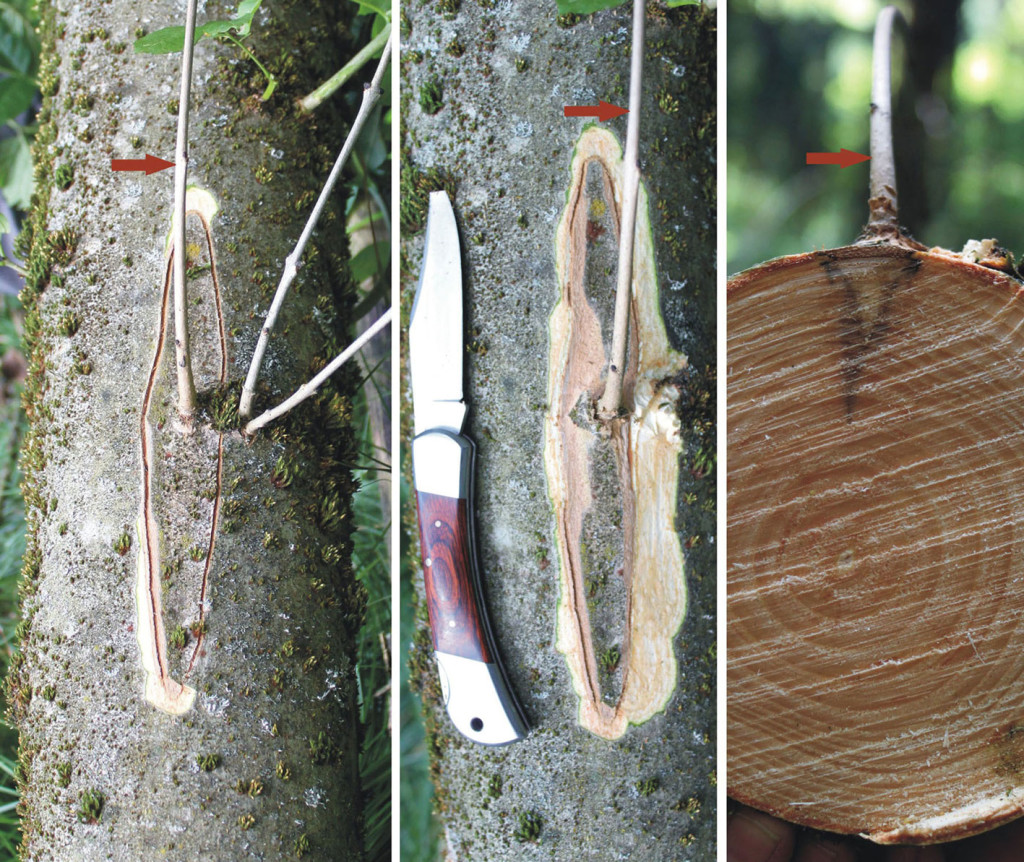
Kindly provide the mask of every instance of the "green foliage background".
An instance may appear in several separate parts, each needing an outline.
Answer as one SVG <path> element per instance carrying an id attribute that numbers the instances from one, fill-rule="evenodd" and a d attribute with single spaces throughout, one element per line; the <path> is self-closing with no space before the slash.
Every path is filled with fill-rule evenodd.
<path id="1" fill-rule="evenodd" d="M 31 0 L 13 0 L 0 3 L 0 74 L 8 76 L 0 80 L 0 123 L 11 135 L 0 142 L 0 188 L 10 206 L 23 210 L 28 207 L 33 185 L 33 175 L 30 148 L 35 126 L 21 127 L 14 120 L 29 109 L 36 92 L 36 77 L 39 65 L 39 41 L 34 30 L 37 20 Z M 12 655 L 18 618 L 18 581 L 25 544 L 24 508 L 20 490 L 21 475 L 17 460 L 20 443 L 25 431 L 25 418 L 20 405 L 20 386 L 0 376 L 0 675 L 5 675 Z M 16 731 L 0 719 L 0 860 L 15 860 L 20 837 L 16 809 L 18 798 L 15 779 L 17 736 Z M 0 295 L 0 357 L 20 349 L 22 310 L 16 297 Z M 6 706 L 0 694 L 0 715 Z M 6 232 L 7 227 L 0 223 L 0 232 Z"/>
<path id="2" fill-rule="evenodd" d="M 867 220 L 868 162 L 846 169 L 805 165 L 807 151 L 837 151 L 842 147 L 867 154 L 870 93 L 871 35 L 880 0 L 732 0 L 728 3 L 727 100 L 727 273 L 732 274 L 776 256 L 850 244 Z M 1024 0 L 963 0 L 955 53 L 936 77 L 937 98 L 916 105 L 917 113 L 927 118 L 923 151 L 902 154 L 922 164 L 928 216 L 919 224 L 908 225 L 916 240 L 959 250 L 968 239 L 995 237 L 1020 260 L 1024 247 L 1024 75 Z M 914 10 L 909 0 L 896 2 L 909 16 Z M 899 157 L 902 144 L 897 134 L 895 145 Z M 901 212 L 912 203 L 901 198 Z"/>
<path id="3" fill-rule="evenodd" d="M 5 675 L 11 658 L 18 618 L 18 583 L 25 540 L 24 507 L 20 490 L 21 474 L 17 462 L 19 445 L 25 431 L 25 420 L 20 404 L 20 385 L 5 386 L 5 378 L 0 377 L 0 439 L 0 675 Z M 0 719 L 0 861 L 17 859 L 16 849 L 19 840 L 18 819 L 15 811 L 18 795 L 14 773 L 16 759 L 17 733 Z M 21 337 L 21 320 L 20 307 L 12 297 L 0 296 L 0 357 L 19 346 Z M 0 698 L 0 716 L 6 705 Z"/>
<path id="4" fill-rule="evenodd" d="M 14 133 L 0 142 L 0 186 L 6 199 L 12 206 L 24 209 L 28 207 L 32 186 L 32 172 L 30 148 L 34 127 L 22 128 L 15 123 L 15 119 L 29 108 L 36 91 L 36 76 L 39 64 L 39 41 L 34 30 L 37 20 L 31 0 L 6 0 L 0 3 L 0 75 L 5 75 L 0 82 L 0 126 Z"/>

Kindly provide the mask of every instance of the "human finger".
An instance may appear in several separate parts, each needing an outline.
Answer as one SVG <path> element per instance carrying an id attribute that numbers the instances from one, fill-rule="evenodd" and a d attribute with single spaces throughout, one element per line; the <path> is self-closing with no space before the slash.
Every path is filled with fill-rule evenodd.
<path id="1" fill-rule="evenodd" d="M 945 850 L 940 846 L 911 846 L 909 847 L 894 847 L 887 850 L 885 858 L 886 862 L 945 862 L 946 858 Z"/>
<path id="2" fill-rule="evenodd" d="M 794 862 L 857 862 L 858 856 L 854 848 L 847 842 L 837 837 L 823 833 L 809 831 L 800 837 Z"/>
<path id="3" fill-rule="evenodd" d="M 727 862 L 791 862 L 795 844 L 795 829 L 792 825 L 757 810 L 742 806 L 729 815 L 727 834 Z"/>

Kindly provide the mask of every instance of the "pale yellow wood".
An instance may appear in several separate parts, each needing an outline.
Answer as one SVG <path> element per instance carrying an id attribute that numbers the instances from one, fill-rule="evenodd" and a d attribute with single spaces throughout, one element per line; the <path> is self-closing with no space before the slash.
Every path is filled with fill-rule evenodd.
<path id="1" fill-rule="evenodd" d="M 595 163 L 602 169 L 617 227 L 622 194 L 622 155 L 614 134 L 593 126 L 582 134 L 574 154 L 568 202 L 557 232 L 556 253 L 561 298 L 550 319 L 548 411 L 545 423 L 545 460 L 549 491 L 555 509 L 561 584 L 557 631 L 557 647 L 565 656 L 579 704 L 579 723 L 595 734 L 612 740 L 664 708 L 677 683 L 677 666 L 671 643 L 684 618 L 686 596 L 682 552 L 674 524 L 681 435 L 675 409 L 678 391 L 665 381 L 685 367 L 685 357 L 670 347 L 661 318 L 645 191 L 641 185 L 634 250 L 630 340 L 632 357 L 626 369 L 623 402 L 628 414 L 605 425 L 606 439 L 570 417 L 583 397 L 592 406 L 603 391 L 607 360 L 599 322 L 586 297 L 583 285 L 588 203 L 585 188 L 586 169 Z M 621 491 L 625 581 L 627 590 L 622 657 L 624 668 L 621 693 L 614 706 L 603 702 L 584 588 L 584 565 L 580 551 L 582 523 L 591 501 L 591 452 L 598 444 L 614 447 Z"/>

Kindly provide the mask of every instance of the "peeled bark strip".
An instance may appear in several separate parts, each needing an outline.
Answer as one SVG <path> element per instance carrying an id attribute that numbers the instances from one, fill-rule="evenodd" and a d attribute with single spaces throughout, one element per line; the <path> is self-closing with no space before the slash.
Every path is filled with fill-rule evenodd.
<path id="1" fill-rule="evenodd" d="M 863 245 L 778 259 L 733 278 L 728 289 L 729 354 L 728 643 L 729 790 L 736 798 L 789 820 L 837 832 L 863 833 L 878 843 L 925 843 L 963 837 L 1020 815 L 1024 809 L 1024 677 L 1020 674 L 1024 508 L 1019 471 L 1024 458 L 1024 297 L 1017 279 L 946 252 Z"/>
<path id="2" fill-rule="evenodd" d="M 154 435 L 149 413 L 162 362 L 170 314 L 171 284 L 173 272 L 173 242 L 169 242 L 167 268 L 160 311 L 156 349 L 143 400 L 140 425 L 141 511 L 135 528 L 138 541 L 136 595 L 138 643 L 146 676 L 145 695 L 147 701 L 168 714 L 182 715 L 193 707 L 196 693 L 194 689 L 171 678 L 168 663 L 168 646 L 162 604 L 160 535 L 156 502 L 164 496 L 153 494 L 153 478 L 157 468 L 154 457 Z M 193 590 L 196 625 L 195 643 L 189 651 L 193 658 L 182 670 L 187 675 L 202 650 L 205 635 L 206 597 L 213 554 L 215 549 L 222 492 L 223 460 L 223 431 L 197 437 L 191 427 L 181 445 L 193 458 L 198 455 L 199 463 L 195 465 L 195 475 L 200 475 L 203 468 L 201 449 L 205 437 L 215 446 L 216 454 L 210 459 L 215 465 L 208 535 L 205 546 L 193 545 L 193 556 L 204 550 L 201 580 Z M 224 387 L 227 382 L 227 353 L 221 297 L 211 225 L 219 207 L 212 195 L 204 189 L 192 188 L 185 193 L 185 216 L 194 215 L 200 220 L 205 243 L 214 307 L 216 344 L 212 354 L 219 357 L 215 386 Z M 199 267 L 197 254 L 187 264 Z M 195 299 L 198 285 L 194 284 L 191 296 Z"/>
<path id="3" fill-rule="evenodd" d="M 600 125 L 563 116 L 565 105 L 626 104 L 631 48 L 631 5 L 587 16 L 561 16 L 547 0 L 513 3 L 403 4 L 402 33 L 404 271 L 403 306 L 408 315 L 421 259 L 427 192 L 443 184 L 451 196 L 460 233 L 464 280 L 466 434 L 476 443 L 474 506 L 483 595 L 501 659 L 532 728 L 526 740 L 496 749 L 474 745 L 454 731 L 444 708 L 428 630 L 423 626 L 414 645 L 412 679 L 422 691 L 444 857 L 462 862 L 637 859 L 653 862 L 715 858 L 715 654 L 714 477 L 698 464 L 695 425 L 714 433 L 703 410 L 709 391 L 702 376 L 714 354 L 715 150 L 715 13 L 700 5 L 672 9 L 648 2 L 639 164 L 647 195 L 644 264 L 636 275 L 645 292 L 633 305 L 633 380 L 626 382 L 631 409 L 645 411 L 643 421 L 630 415 L 614 437 L 599 440 L 586 393 L 575 403 L 566 389 L 560 405 L 549 397 L 549 371 L 565 372 L 564 387 L 599 380 L 611 339 L 615 292 L 617 203 L 612 189 L 626 117 Z M 591 505 L 579 508 L 582 590 L 574 609 L 586 612 L 596 671 L 577 670 L 598 729 L 622 734 L 611 740 L 582 728 L 574 675 L 557 643 L 563 579 L 554 500 L 585 493 L 583 482 L 590 482 Z M 563 422 L 566 409 L 573 428 L 587 426 L 596 443 L 564 489 L 550 488 L 545 460 L 549 416 Z M 597 327 L 554 333 L 551 318 L 567 284 L 557 267 L 580 264 Z M 688 366 L 670 382 L 680 393 L 680 441 L 674 444 L 672 422 L 643 380 L 668 358 L 686 353 Z M 559 259 L 559 222 L 583 183 L 587 202 L 578 204 L 572 243 L 584 243 L 586 253 Z M 642 558 L 664 547 L 666 528 L 687 560 Z M 667 620 L 656 620 L 646 604 L 665 583 Z M 674 354 L 639 332 L 656 330 L 658 315 Z M 628 615 L 651 622 L 650 642 Z M 627 522 L 637 528 L 633 542 L 623 539 Z M 406 534 L 419 534 L 411 511 Z M 658 508 L 644 494 L 663 492 Z M 414 541 L 412 570 L 421 568 Z M 590 661 L 581 645 L 574 661 Z M 641 521 L 657 535 L 640 536 Z M 604 726 L 601 713 L 620 713 Z M 683 594 L 686 620 L 677 624 Z"/>
<path id="4" fill-rule="evenodd" d="M 206 40 L 196 47 L 190 143 L 192 189 L 187 241 L 189 320 L 198 403 L 191 437 L 178 429 L 166 238 L 171 221 L 171 174 L 146 177 L 110 171 L 111 156 L 172 150 L 180 57 L 137 55 L 130 50 L 137 26 L 153 30 L 180 20 L 180 2 L 54 3 L 45 13 L 42 85 L 45 98 L 37 143 L 38 185 L 26 295 L 31 370 L 25 399 L 32 429 L 23 451 L 29 534 L 24 574 L 20 654 L 13 660 L 8 697 L 21 734 L 20 766 L 25 860 L 319 860 L 360 859 L 359 733 L 353 658 L 363 599 L 349 568 L 351 464 L 355 462 L 347 378 L 250 441 L 236 431 L 238 390 L 275 280 L 345 131 L 329 110 L 299 122 L 293 101 L 337 68 L 351 50 L 333 3 L 264 3 L 249 45 L 275 65 L 282 85 L 267 104 L 255 68 L 230 47 Z M 352 300 L 341 206 L 324 226 L 272 346 L 261 401 L 273 402 L 321 368 L 345 338 L 340 321 Z M 73 168 L 73 183 L 60 189 L 51 176 L 61 164 Z M 201 15 L 222 18 L 226 9 L 209 4 Z"/>
<path id="5" fill-rule="evenodd" d="M 548 402 L 551 408 L 545 422 L 545 466 L 555 514 L 561 585 L 558 619 L 558 648 L 565 656 L 578 698 L 580 725 L 606 739 L 620 738 L 629 724 L 640 724 L 662 709 L 675 688 L 677 671 L 672 642 L 686 611 L 682 550 L 674 525 L 680 450 L 675 388 L 664 382 L 685 366 L 685 357 L 670 349 L 661 317 L 645 190 L 641 184 L 634 246 L 629 360 L 624 371 L 623 405 L 630 415 L 610 422 L 610 439 L 573 416 L 575 410 L 592 411 L 604 388 L 608 365 L 597 315 L 586 294 L 585 269 L 591 206 L 586 191 L 588 168 L 599 168 L 617 229 L 623 188 L 622 150 L 610 131 L 592 126 L 584 132 L 575 148 L 567 206 L 556 234 L 556 262 L 562 298 L 551 315 Z M 593 503 L 591 449 L 610 445 L 613 450 L 623 515 L 621 523 L 625 592 L 621 693 L 613 706 L 603 701 L 587 603 L 587 573 L 581 550 L 584 516 Z"/>

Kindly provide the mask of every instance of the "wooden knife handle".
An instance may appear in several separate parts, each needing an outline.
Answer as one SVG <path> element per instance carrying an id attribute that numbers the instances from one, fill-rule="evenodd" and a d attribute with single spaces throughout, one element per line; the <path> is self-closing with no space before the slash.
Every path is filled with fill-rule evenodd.
<path id="1" fill-rule="evenodd" d="M 466 658 L 486 662 L 491 661 L 474 592 L 474 563 L 470 541 L 469 517 L 467 500 L 417 491 L 417 506 L 429 621 L 435 650 Z"/>

